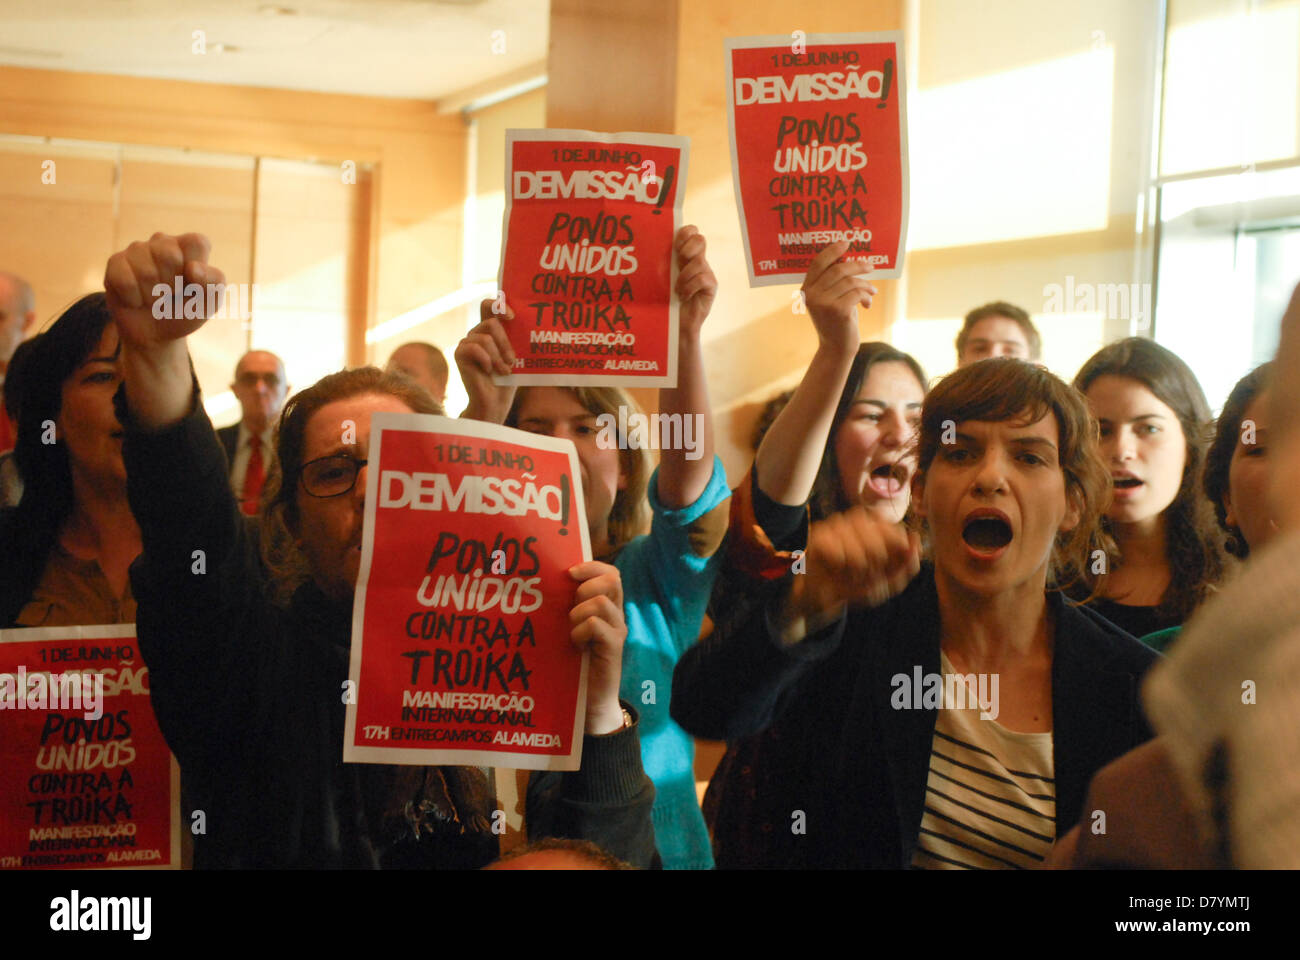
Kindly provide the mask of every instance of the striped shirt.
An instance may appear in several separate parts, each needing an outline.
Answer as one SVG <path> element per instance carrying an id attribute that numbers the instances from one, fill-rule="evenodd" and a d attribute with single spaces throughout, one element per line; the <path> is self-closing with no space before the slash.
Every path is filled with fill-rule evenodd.
<path id="1" fill-rule="evenodd" d="M 911 866 L 920 869 L 1025 869 L 1040 865 L 1055 841 L 1055 793 L 1052 733 L 1021 733 L 1008 730 L 995 721 L 981 719 L 978 704 L 968 709 L 954 709 L 946 702 L 938 714 L 932 745 L 923 816 Z M 940 655 L 944 675 L 957 673 L 946 656 Z M 965 702 L 976 704 L 972 689 Z"/>

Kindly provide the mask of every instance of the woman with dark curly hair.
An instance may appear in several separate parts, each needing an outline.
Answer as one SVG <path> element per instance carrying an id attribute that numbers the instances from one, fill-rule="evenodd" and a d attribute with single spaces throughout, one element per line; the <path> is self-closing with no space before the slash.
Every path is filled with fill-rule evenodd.
<path id="1" fill-rule="evenodd" d="M 1241 378 L 1231 392 L 1216 425 L 1216 430 L 1207 455 L 1204 477 L 1204 490 L 1214 508 L 1219 525 L 1228 533 L 1226 549 L 1239 559 L 1244 559 L 1271 539 L 1278 529 L 1267 506 L 1268 468 L 1267 424 L 1269 404 L 1268 380 L 1271 374 L 1272 363 L 1264 363 Z"/>
<path id="2" fill-rule="evenodd" d="M 1138 638 L 1179 626 L 1222 577 L 1224 563 L 1220 535 L 1208 500 L 1201 493 L 1201 474 L 1206 454 L 1205 431 L 1211 420 L 1209 406 L 1194 374 L 1178 356 L 1151 340 L 1133 337 L 1105 346 L 1084 364 L 1074 381 L 1100 425 L 1100 443 L 1113 483 L 1112 499 L 1103 519 L 1103 531 L 1113 539 L 1104 556 L 1094 556 L 1084 571 L 1093 609 Z"/>

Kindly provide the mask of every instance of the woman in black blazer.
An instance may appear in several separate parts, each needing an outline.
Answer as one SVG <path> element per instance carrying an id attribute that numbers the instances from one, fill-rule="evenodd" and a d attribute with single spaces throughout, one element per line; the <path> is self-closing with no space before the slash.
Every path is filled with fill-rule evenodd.
<path id="1" fill-rule="evenodd" d="M 773 829 L 791 831 L 791 867 L 1032 867 L 1080 817 L 1087 782 L 1101 766 L 1152 736 L 1138 707 L 1138 681 L 1158 656 L 1059 592 L 1099 550 L 1098 519 L 1108 500 L 1109 476 L 1098 455 L 1096 426 L 1079 395 L 1050 372 L 1018 360 L 1000 357 L 956 371 L 931 390 L 923 409 L 912 502 L 929 531 L 933 561 L 922 570 L 917 536 L 874 520 L 858 507 L 811 527 L 803 567 L 774 586 L 767 605 L 744 622 L 725 627 L 687 653 L 674 672 L 673 717 L 697 736 L 727 739 L 756 732 L 779 720 L 789 771 L 765 806 L 789 811 Z"/>

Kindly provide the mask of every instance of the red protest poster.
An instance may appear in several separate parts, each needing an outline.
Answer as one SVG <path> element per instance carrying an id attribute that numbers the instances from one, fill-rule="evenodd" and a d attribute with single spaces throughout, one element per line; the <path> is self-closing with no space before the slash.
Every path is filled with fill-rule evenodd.
<path id="1" fill-rule="evenodd" d="M 811 259 L 827 244 L 847 239 L 851 244 L 845 258 L 870 261 L 878 278 L 896 277 L 901 271 L 907 224 L 908 200 L 905 85 L 901 32 L 810 35 L 797 31 L 791 36 L 729 38 L 725 45 L 733 177 L 751 286 L 802 282 Z"/>
<path id="2" fill-rule="evenodd" d="M 673 291 L 677 271 L 671 243 L 680 222 L 689 151 L 687 138 L 647 133 L 598 133 L 570 130 L 508 130 L 506 134 L 506 200 L 499 285 L 516 317 L 504 324 L 516 356 L 515 373 L 496 382 L 525 385 L 574 384 L 612 386 L 675 387 L 677 366 L 678 304 Z"/>
<path id="3" fill-rule="evenodd" d="M 179 773 L 150 707 L 148 670 L 139 655 L 133 625 L 105 625 L 0 630 L 0 869 L 180 867 L 180 810 Z"/>
<path id="4" fill-rule="evenodd" d="M 585 712 L 588 657 L 572 647 L 569 617 L 577 584 L 566 571 L 591 557 L 576 450 L 571 442 L 484 423 L 417 414 L 373 414 L 361 560 L 354 609 L 350 675 L 356 698 L 346 708 L 344 761 L 432 765 L 495 765 L 527 769 L 576 770 L 580 761 Z"/>

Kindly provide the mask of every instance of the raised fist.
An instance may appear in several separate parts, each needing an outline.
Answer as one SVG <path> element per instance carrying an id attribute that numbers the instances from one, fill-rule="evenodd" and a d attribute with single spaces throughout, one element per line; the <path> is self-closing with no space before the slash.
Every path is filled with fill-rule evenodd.
<path id="1" fill-rule="evenodd" d="M 219 309 L 224 286 L 224 273 L 208 263 L 210 244 L 205 236 L 194 233 L 175 236 L 155 232 L 148 242 L 136 242 L 109 258 L 104 279 L 108 306 L 122 340 L 134 348 L 143 350 L 183 338 L 197 330 L 209 318 L 210 308 Z M 178 277 L 183 295 L 178 301 L 175 295 Z"/>
<path id="2" fill-rule="evenodd" d="M 919 571 L 921 550 L 918 536 L 896 523 L 884 520 L 862 506 L 856 506 L 812 525 L 805 555 L 806 573 L 795 577 L 788 608 L 793 617 L 819 621 L 846 605 L 880 606 L 904 590 Z"/>

